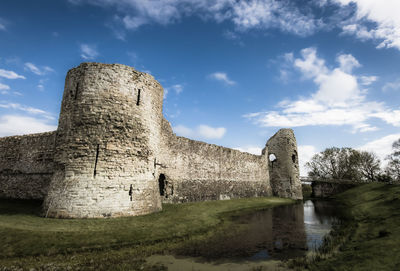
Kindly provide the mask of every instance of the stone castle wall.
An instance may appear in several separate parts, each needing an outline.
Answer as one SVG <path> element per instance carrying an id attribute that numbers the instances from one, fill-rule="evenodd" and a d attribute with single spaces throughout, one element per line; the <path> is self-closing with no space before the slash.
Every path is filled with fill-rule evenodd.
<path id="1" fill-rule="evenodd" d="M 160 210 L 161 206 L 158 190 L 158 185 L 154 177 L 154 160 L 158 152 L 159 128 L 161 124 L 163 94 L 161 86 L 149 75 L 138 72 L 125 65 L 86 63 L 68 72 L 66 80 L 58 127 L 55 161 L 61 168 L 55 172 L 44 205 L 45 216 L 55 217 L 101 217 L 139 215 Z"/>
<path id="2" fill-rule="evenodd" d="M 141 215 L 161 210 L 161 202 L 182 202 L 276 195 L 282 197 L 301 198 L 301 185 L 299 179 L 296 141 L 292 130 L 281 130 L 270 140 L 260 156 L 176 136 L 162 114 L 163 88 L 151 75 L 139 72 L 128 66 L 116 64 L 84 63 L 68 72 L 65 82 L 65 86 L 57 131 L 43 134 L 0 138 L 0 197 L 23 198 L 44 198 L 43 215 L 50 217 L 107 217 Z M 278 157 L 278 162 L 273 164 L 267 160 L 269 147 Z"/>
<path id="3" fill-rule="evenodd" d="M 161 184 L 160 190 L 164 190 L 163 200 L 169 202 L 183 202 L 192 201 L 215 200 L 249 197 L 266 196 L 272 195 L 269 179 L 267 155 L 255 155 L 215 145 L 176 136 L 172 131 L 168 122 L 164 119 L 163 128 L 162 153 L 160 157 L 157 173 L 165 175 L 164 184 Z"/>
<path id="4" fill-rule="evenodd" d="M 29 199 L 43 199 L 47 193 L 49 184 L 54 171 L 54 164 L 53 159 L 55 143 L 55 132 L 49 132 L 47 133 L 35 134 L 23 136 L 13 136 L 0 138 L 0 198 Z"/>
<path id="5" fill-rule="evenodd" d="M 302 199 L 302 189 L 299 174 L 299 167 L 297 145 L 293 130 L 291 129 L 280 129 L 276 134 L 269 139 L 266 145 L 269 154 L 269 170 L 272 189 L 275 196 L 296 199 Z M 271 154 L 274 157 L 271 159 Z"/>

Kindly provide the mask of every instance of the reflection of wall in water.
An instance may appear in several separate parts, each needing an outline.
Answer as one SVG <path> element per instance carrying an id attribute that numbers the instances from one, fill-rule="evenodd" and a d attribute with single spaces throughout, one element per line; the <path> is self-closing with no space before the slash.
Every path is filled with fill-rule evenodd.
<path id="1" fill-rule="evenodd" d="M 300 252 L 307 248 L 306 235 L 304 225 L 303 204 L 297 204 L 295 205 L 281 206 L 270 209 L 263 210 L 241 216 L 235 220 L 235 223 L 228 230 L 220 232 L 214 236 L 205 241 L 195 243 L 191 243 L 177 252 L 177 254 L 198 257 L 204 257 L 208 259 L 229 258 L 251 258 L 263 250 L 266 258 L 275 252 L 284 251 L 288 249 L 296 249 Z"/>
<path id="2" fill-rule="evenodd" d="M 304 210 L 302 204 L 298 204 L 294 205 L 290 205 L 277 207 L 273 208 L 273 229 L 272 236 L 274 237 L 274 241 L 275 249 L 281 249 L 294 248 L 307 249 L 307 240 L 304 225 Z"/>

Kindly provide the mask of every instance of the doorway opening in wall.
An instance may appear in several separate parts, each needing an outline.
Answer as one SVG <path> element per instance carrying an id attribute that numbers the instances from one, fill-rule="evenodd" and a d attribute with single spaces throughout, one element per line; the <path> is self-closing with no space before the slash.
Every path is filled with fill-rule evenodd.
<path id="1" fill-rule="evenodd" d="M 166 178 L 164 174 L 160 174 L 159 178 L 158 182 L 159 180 L 159 188 L 160 196 L 164 196 L 165 192 L 165 182 Z"/>

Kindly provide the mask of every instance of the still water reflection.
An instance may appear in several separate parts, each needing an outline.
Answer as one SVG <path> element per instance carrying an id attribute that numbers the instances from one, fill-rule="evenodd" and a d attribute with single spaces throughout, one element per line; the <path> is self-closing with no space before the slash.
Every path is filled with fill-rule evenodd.
<path id="1" fill-rule="evenodd" d="M 308 251 L 316 249 L 322 244 L 324 236 L 330 231 L 332 224 L 338 221 L 338 213 L 333 202 L 327 201 L 315 201 L 308 200 L 304 202 L 292 205 L 280 206 L 270 209 L 262 210 L 239 216 L 234 218 L 234 225 L 227 230 L 222 230 L 217 233 L 206 241 L 194 242 L 174 252 L 176 256 L 196 257 L 200 257 L 207 261 L 224 260 L 229 260 L 233 261 L 238 260 L 254 261 L 274 259 L 281 260 L 302 256 Z"/>

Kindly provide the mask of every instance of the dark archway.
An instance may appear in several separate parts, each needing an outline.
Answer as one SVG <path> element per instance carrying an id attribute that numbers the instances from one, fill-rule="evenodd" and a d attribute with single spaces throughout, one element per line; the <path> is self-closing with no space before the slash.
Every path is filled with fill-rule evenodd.
<path id="1" fill-rule="evenodd" d="M 164 196 L 165 192 L 165 182 L 166 178 L 164 174 L 160 174 L 158 182 L 159 182 L 159 188 L 160 196 Z"/>

